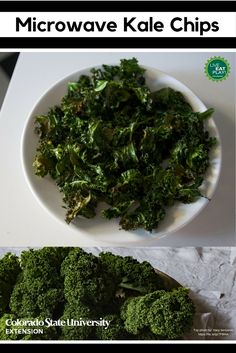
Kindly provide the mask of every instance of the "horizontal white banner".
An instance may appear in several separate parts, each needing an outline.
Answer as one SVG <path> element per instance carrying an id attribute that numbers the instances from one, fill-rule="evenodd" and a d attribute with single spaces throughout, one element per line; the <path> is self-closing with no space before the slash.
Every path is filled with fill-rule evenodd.
<path id="1" fill-rule="evenodd" d="M 0 12 L 0 37 L 103 37 L 180 37 L 236 37 L 236 12 L 166 12 L 80 12 L 20 12 L 16 13 L 10 12 Z"/>

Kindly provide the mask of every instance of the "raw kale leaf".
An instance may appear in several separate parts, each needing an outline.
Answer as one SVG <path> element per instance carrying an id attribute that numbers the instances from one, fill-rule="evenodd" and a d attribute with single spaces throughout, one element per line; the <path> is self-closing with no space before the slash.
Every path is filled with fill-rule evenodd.
<path id="1" fill-rule="evenodd" d="M 103 252 L 96 256 L 81 248 L 57 247 L 43 247 L 45 248 L 24 250 L 19 257 L 11 253 L 7 253 L 0 261 L 0 340 L 125 340 L 147 340 L 180 339 L 192 326 L 195 307 L 188 294 L 188 288 L 183 288 L 174 279 L 163 273 L 154 269 L 150 263 L 146 261 L 140 262 L 132 256 L 121 256 L 108 252 Z"/>

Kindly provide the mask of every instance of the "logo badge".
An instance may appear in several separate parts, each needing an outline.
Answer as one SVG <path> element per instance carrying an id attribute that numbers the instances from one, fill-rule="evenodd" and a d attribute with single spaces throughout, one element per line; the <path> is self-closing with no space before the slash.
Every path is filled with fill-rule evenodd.
<path id="1" fill-rule="evenodd" d="M 216 82 L 220 82 L 224 80 L 229 76 L 230 70 L 230 65 L 228 61 L 222 57 L 213 57 L 209 59 L 205 65 L 205 73 L 207 77 L 211 80 Z"/>

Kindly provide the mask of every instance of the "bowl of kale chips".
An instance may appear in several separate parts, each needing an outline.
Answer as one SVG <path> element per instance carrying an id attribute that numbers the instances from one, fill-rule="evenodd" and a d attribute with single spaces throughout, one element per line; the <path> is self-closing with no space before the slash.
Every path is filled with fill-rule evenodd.
<path id="1" fill-rule="evenodd" d="M 112 244 L 143 243 L 151 239 L 161 237 L 178 230 L 195 218 L 211 199 L 216 187 L 219 176 L 221 163 L 221 150 L 219 134 L 213 119 L 213 108 L 208 109 L 192 91 L 176 79 L 154 68 L 142 66 L 135 58 L 121 60 L 117 65 L 105 65 L 76 72 L 58 82 L 43 95 L 31 112 L 25 125 L 22 140 L 22 157 L 24 173 L 31 190 L 43 207 L 64 224 L 65 234 L 75 230 L 81 235 Z"/>

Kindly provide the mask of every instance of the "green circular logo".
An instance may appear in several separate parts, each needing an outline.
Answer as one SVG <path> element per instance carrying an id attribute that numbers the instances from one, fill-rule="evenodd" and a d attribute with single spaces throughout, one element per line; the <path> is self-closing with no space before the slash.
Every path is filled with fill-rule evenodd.
<path id="1" fill-rule="evenodd" d="M 230 65 L 227 60 L 222 57 L 213 57 L 209 59 L 205 65 L 205 73 L 209 79 L 213 81 L 218 82 L 225 80 L 229 75 L 230 71 Z"/>

